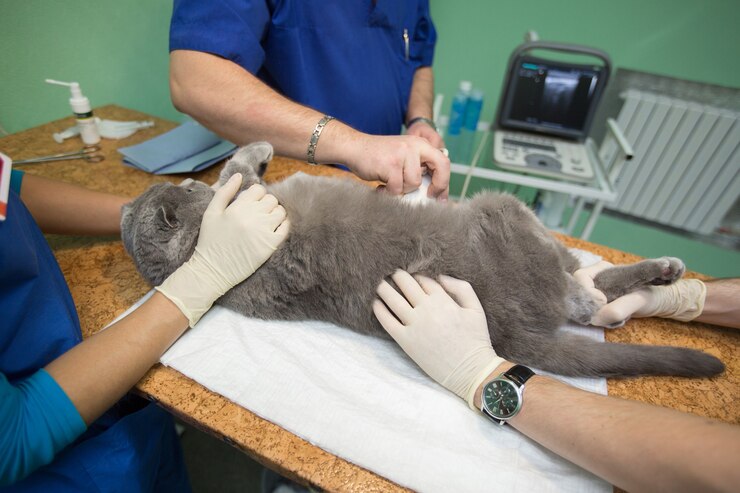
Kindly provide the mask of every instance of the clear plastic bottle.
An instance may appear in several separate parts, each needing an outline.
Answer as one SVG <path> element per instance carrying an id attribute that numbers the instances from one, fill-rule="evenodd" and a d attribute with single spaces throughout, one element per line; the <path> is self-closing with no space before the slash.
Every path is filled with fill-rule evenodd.
<path id="1" fill-rule="evenodd" d="M 77 126 L 82 140 L 85 145 L 92 145 L 100 142 L 100 137 L 97 126 L 97 123 L 93 115 L 92 109 L 88 98 L 83 95 L 81 91 L 80 86 L 77 82 L 64 82 L 50 79 L 46 79 L 47 83 L 69 87 L 71 95 L 69 102 L 76 119 Z"/>
<path id="2" fill-rule="evenodd" d="M 472 89 L 472 83 L 469 81 L 460 81 L 458 90 L 453 99 L 451 107 L 448 130 L 448 135 L 459 135 L 464 122 L 466 109 L 470 93 Z"/>

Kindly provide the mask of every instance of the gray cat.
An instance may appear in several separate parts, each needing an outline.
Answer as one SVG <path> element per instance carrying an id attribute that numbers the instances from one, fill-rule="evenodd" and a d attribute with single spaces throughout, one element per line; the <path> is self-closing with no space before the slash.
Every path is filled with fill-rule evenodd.
<path id="1" fill-rule="evenodd" d="M 508 360 L 565 375 L 584 376 L 672 375 L 709 376 L 722 372 L 725 366 L 713 356 L 685 348 L 604 343 L 558 330 L 567 319 L 587 324 L 600 305 L 571 276 L 580 263 L 545 229 L 529 209 L 511 195 L 484 192 L 457 207 L 433 202 L 417 207 L 353 181 L 298 174 L 268 187 L 287 211 L 292 227 L 288 238 L 257 272 L 219 299 L 217 303 L 242 314 L 265 319 L 301 320 L 318 318 L 367 334 L 389 338 L 372 313 L 371 306 L 378 283 L 399 268 L 434 278 L 442 273 L 470 281 L 486 312 L 491 340 L 497 353 Z M 193 254 L 202 216 L 215 191 L 199 181 L 179 186 L 157 183 L 122 210 L 122 236 L 125 247 L 146 280 L 156 286 Z M 685 269 L 681 260 L 665 257 L 607 269 L 596 277 L 595 284 L 610 300 L 648 284 L 668 284 L 680 278 Z M 242 190 L 257 182 L 272 157 L 272 147 L 266 143 L 256 143 L 241 149 L 225 166 L 218 183 L 224 183 L 235 171 L 244 174 Z"/>

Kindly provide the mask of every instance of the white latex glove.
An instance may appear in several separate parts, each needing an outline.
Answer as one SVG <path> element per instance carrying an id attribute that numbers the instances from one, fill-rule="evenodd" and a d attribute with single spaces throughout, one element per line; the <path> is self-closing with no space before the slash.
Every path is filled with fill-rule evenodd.
<path id="1" fill-rule="evenodd" d="M 587 267 L 576 270 L 573 274 L 573 276 L 577 282 L 583 286 L 594 298 L 598 302 L 603 305 L 607 303 L 607 298 L 602 291 L 595 288 L 594 279 L 597 274 L 605 270 L 614 266 L 613 264 L 605 261 L 601 261 Z"/>
<path id="2" fill-rule="evenodd" d="M 474 409 L 473 400 L 476 390 L 487 376 L 505 360 L 497 356 L 491 344 L 485 313 L 471 285 L 464 281 L 440 275 L 439 283 L 423 276 L 413 277 L 407 272 L 398 270 L 391 277 L 403 294 L 399 293 L 385 280 L 376 288 L 380 300 L 375 300 L 373 310 L 380 323 L 419 367 L 436 381 L 465 400 Z"/>
<path id="3" fill-rule="evenodd" d="M 682 279 L 672 284 L 665 286 L 650 286 L 618 298 L 600 309 L 592 320 L 592 324 L 606 326 L 633 317 L 656 317 L 669 318 L 682 321 L 691 321 L 703 312 L 706 296 L 706 286 L 702 281 L 694 279 Z"/>
<path id="4" fill-rule="evenodd" d="M 193 326 L 220 296 L 255 272 L 270 256 L 287 236 L 289 225 L 284 208 L 279 205 L 275 197 L 266 193 L 266 189 L 260 185 L 254 185 L 242 193 L 229 205 L 230 201 L 241 186 L 242 175 L 236 173 L 215 194 L 204 214 L 196 248 L 190 259 L 173 273 L 156 289 L 177 305 Z"/>

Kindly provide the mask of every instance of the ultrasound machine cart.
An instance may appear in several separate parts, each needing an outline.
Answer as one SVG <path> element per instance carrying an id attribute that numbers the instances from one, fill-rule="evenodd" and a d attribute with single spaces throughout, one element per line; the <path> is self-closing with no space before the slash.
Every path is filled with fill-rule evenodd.
<path id="1" fill-rule="evenodd" d="M 574 211 L 564 233 L 571 234 L 587 200 L 595 202 L 591 215 L 581 235 L 584 240 L 588 238 L 605 203 L 616 200 L 617 194 L 614 185 L 624 162 L 632 158 L 632 149 L 614 120 L 608 118 L 606 137 L 599 150 L 588 134 L 599 100 L 608 81 L 611 65 L 608 55 L 600 50 L 584 46 L 538 41 L 531 41 L 518 46 L 510 57 L 496 119 L 491 130 L 483 136 L 470 166 L 453 165 L 453 171 L 466 173 L 466 177 L 461 196 L 465 196 L 472 176 L 536 188 L 544 191 L 570 195 L 578 198 Z M 529 54 L 535 50 L 581 55 L 599 59 L 600 64 L 562 62 Z M 494 139 L 490 151 L 486 152 L 490 139 Z"/>

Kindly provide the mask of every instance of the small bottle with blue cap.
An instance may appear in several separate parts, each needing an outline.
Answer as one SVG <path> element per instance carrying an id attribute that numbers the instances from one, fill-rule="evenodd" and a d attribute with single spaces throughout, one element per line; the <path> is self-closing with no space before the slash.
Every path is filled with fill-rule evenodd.
<path id="1" fill-rule="evenodd" d="M 472 82 L 464 80 L 460 81 L 458 90 L 453 99 L 450 112 L 448 131 L 448 135 L 459 135 L 464 123 L 465 115 L 469 96 L 472 89 Z"/>

